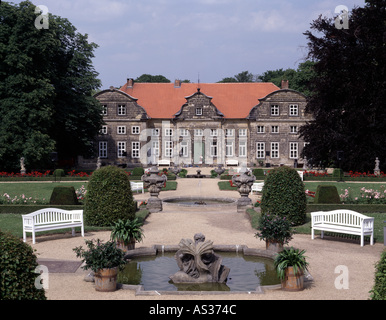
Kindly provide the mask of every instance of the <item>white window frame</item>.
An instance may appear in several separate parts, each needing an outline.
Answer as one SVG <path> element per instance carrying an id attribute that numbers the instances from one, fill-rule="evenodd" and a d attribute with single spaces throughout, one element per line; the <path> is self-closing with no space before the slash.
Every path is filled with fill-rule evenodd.
<path id="1" fill-rule="evenodd" d="M 225 149 L 226 153 L 226 157 L 233 157 L 234 153 L 234 142 L 232 141 L 228 141 L 227 139 L 226 143 L 226 147 Z"/>
<path id="2" fill-rule="evenodd" d="M 151 141 L 152 148 L 151 153 L 152 156 L 159 157 L 159 141 L 157 140 L 155 141 Z"/>
<path id="3" fill-rule="evenodd" d="M 166 129 L 165 130 L 165 136 L 169 136 L 167 137 L 172 136 L 173 136 L 173 129 L 169 128 L 168 128 Z"/>
<path id="4" fill-rule="evenodd" d="M 165 157 L 171 157 L 169 158 L 173 157 L 173 141 L 165 141 L 164 147 L 165 145 L 165 151 L 164 153 Z"/>
<path id="5" fill-rule="evenodd" d="M 151 134 L 153 135 L 151 136 L 159 136 L 160 129 L 158 128 L 152 128 Z"/>
<path id="6" fill-rule="evenodd" d="M 108 142 L 106 141 L 99 141 L 99 147 L 98 154 L 100 158 L 107 158 L 108 154 Z"/>
<path id="7" fill-rule="evenodd" d="M 289 158 L 292 159 L 298 159 L 298 153 L 299 149 L 298 146 L 298 142 L 290 142 L 289 145 Z"/>
<path id="8" fill-rule="evenodd" d="M 273 126 L 271 126 L 271 133 L 276 133 L 274 134 L 279 133 L 279 126 L 277 125 Z"/>
<path id="9" fill-rule="evenodd" d="M 265 126 L 259 126 L 261 125 L 257 126 L 257 132 L 258 134 L 262 134 L 265 133 Z"/>
<path id="10" fill-rule="evenodd" d="M 247 140 L 239 140 L 239 157 L 246 157 L 247 155 Z"/>
<path id="11" fill-rule="evenodd" d="M 274 159 L 278 159 L 280 156 L 280 146 L 279 142 L 271 142 L 271 158 Z"/>
<path id="12" fill-rule="evenodd" d="M 197 136 L 203 136 L 203 129 L 194 129 L 194 135 Z"/>
<path id="13" fill-rule="evenodd" d="M 265 159 L 265 142 L 256 142 L 256 158 L 259 159 Z"/>
<path id="14" fill-rule="evenodd" d="M 225 136 L 229 137 L 233 137 L 234 135 L 234 129 L 225 129 Z"/>
<path id="15" fill-rule="evenodd" d="M 270 108 L 270 115 L 273 116 L 279 116 L 280 114 L 280 110 L 279 105 L 271 105 Z"/>
<path id="16" fill-rule="evenodd" d="M 297 134 L 298 132 L 298 127 L 296 126 L 290 126 L 290 133 L 293 134 Z"/>
<path id="17" fill-rule="evenodd" d="M 197 116 L 202 116 L 203 114 L 203 108 L 201 107 L 196 107 L 195 114 Z"/>
<path id="18" fill-rule="evenodd" d="M 213 157 L 217 157 L 218 153 L 218 149 L 217 142 L 216 140 L 212 140 L 210 143 L 210 156 Z"/>
<path id="19" fill-rule="evenodd" d="M 188 129 L 179 129 L 180 131 L 180 136 L 188 136 L 189 134 L 189 133 Z"/>
<path id="20" fill-rule="evenodd" d="M 247 135 L 247 129 L 239 129 L 239 137 L 246 137 Z"/>
<path id="21" fill-rule="evenodd" d="M 185 140 L 180 142 L 181 147 L 180 151 L 181 149 L 181 157 L 188 157 L 189 144 L 188 141 Z"/>
<path id="22" fill-rule="evenodd" d="M 210 136 L 217 136 L 218 132 L 218 130 L 216 129 L 210 129 Z"/>
<path id="23" fill-rule="evenodd" d="M 108 133 L 108 126 L 107 125 L 103 125 L 101 128 L 100 132 L 98 132 L 102 135 L 104 135 Z"/>
<path id="24" fill-rule="evenodd" d="M 131 133 L 133 134 L 137 134 L 135 135 L 140 134 L 140 127 L 138 126 L 132 126 L 131 129 Z"/>
<path id="25" fill-rule="evenodd" d="M 120 115 L 126 115 L 126 105 L 124 104 L 119 104 L 117 107 L 117 114 Z"/>
<path id="26" fill-rule="evenodd" d="M 296 104 L 290 104 L 289 107 L 289 116 L 299 116 L 299 106 Z"/>
<path id="27" fill-rule="evenodd" d="M 117 157 L 119 158 L 123 158 L 125 157 L 124 153 L 126 152 L 127 155 L 126 146 L 126 141 L 117 141 Z"/>
<path id="28" fill-rule="evenodd" d="M 126 126 L 117 126 L 117 134 L 126 134 Z"/>
<path id="29" fill-rule="evenodd" d="M 134 141 L 131 146 L 132 147 L 131 150 L 131 157 L 134 158 L 140 158 L 140 142 Z"/>
<path id="30" fill-rule="evenodd" d="M 104 116 L 107 115 L 108 109 L 107 105 L 102 105 L 102 110 L 101 114 Z"/>

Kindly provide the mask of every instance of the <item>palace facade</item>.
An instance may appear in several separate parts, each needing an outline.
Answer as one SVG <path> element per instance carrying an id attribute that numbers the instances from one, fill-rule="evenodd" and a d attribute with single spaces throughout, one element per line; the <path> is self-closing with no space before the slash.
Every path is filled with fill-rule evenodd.
<path id="1" fill-rule="evenodd" d="M 177 79 L 174 83 L 135 83 L 133 79 L 129 79 L 120 89 L 112 88 L 101 91 L 95 95 L 102 105 L 105 124 L 96 140 L 96 153 L 103 164 L 130 166 L 157 164 L 172 165 L 238 165 L 257 166 L 302 165 L 301 153 L 305 142 L 299 138 L 299 128 L 313 118 L 305 113 L 306 99 L 304 95 L 288 88 L 288 81 L 282 81 L 282 89 L 271 83 L 183 83 Z"/>

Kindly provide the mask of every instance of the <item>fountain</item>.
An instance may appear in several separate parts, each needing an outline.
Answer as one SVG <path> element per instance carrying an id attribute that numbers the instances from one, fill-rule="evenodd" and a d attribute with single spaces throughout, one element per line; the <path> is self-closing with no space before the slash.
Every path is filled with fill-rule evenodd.
<path id="1" fill-rule="evenodd" d="M 213 252 L 213 241 L 205 241 L 205 236 L 200 233 L 194 235 L 194 242 L 190 239 L 181 239 L 179 246 L 180 247 L 175 256 L 180 271 L 171 276 L 170 278 L 173 283 L 204 283 L 208 282 L 225 283 L 227 279 L 230 269 L 222 265 L 222 258 Z"/>
<path id="2" fill-rule="evenodd" d="M 251 187 L 256 179 L 254 175 L 249 175 L 247 174 L 248 170 L 247 170 L 246 166 L 242 165 L 240 172 L 240 175 L 233 175 L 232 178 L 232 183 L 237 186 L 237 189 L 241 196 L 238 200 L 237 203 L 237 210 L 240 212 L 244 212 L 246 208 L 251 207 L 252 205 L 252 201 L 248 196 L 251 191 Z"/>
<path id="3" fill-rule="evenodd" d="M 160 176 L 158 168 L 154 166 L 149 171 L 150 175 L 148 176 L 146 175 L 142 176 L 142 180 L 144 183 L 144 188 L 147 188 L 149 191 L 151 196 L 148 200 L 147 204 L 147 208 L 151 213 L 156 212 L 162 211 L 162 200 L 158 198 L 159 193 L 166 182 L 166 176 L 164 175 Z"/>

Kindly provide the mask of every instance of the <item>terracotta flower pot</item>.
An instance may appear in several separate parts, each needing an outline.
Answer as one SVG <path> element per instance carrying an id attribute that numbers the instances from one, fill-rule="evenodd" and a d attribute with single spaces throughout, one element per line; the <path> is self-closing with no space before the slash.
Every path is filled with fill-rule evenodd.
<path id="1" fill-rule="evenodd" d="M 281 242 L 276 241 L 272 240 L 266 240 L 266 250 L 274 251 L 275 252 L 279 252 L 283 251 L 283 243 Z"/>
<path id="2" fill-rule="evenodd" d="M 118 268 L 108 268 L 104 269 L 101 269 L 97 272 L 96 272 L 94 276 L 95 282 L 95 287 L 96 291 L 107 292 L 112 292 L 116 290 L 117 284 L 117 280 Z"/>
<path id="3" fill-rule="evenodd" d="M 295 274 L 293 267 L 288 267 L 285 271 L 285 279 L 281 281 L 282 289 L 286 291 L 300 291 L 304 289 L 304 273 L 302 272 L 298 272 Z"/>

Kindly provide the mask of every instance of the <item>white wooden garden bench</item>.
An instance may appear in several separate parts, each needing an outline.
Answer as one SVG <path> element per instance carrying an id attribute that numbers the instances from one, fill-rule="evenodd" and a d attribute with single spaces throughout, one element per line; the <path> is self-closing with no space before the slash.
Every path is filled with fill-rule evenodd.
<path id="1" fill-rule="evenodd" d="M 143 194 L 144 192 L 144 186 L 143 182 L 131 182 L 133 181 L 130 182 L 132 192 L 133 191 L 137 191 L 137 194 L 139 190 L 141 190 Z"/>
<path id="2" fill-rule="evenodd" d="M 170 160 L 169 160 L 161 159 L 163 160 L 158 160 L 158 166 L 164 165 L 165 166 L 170 166 Z"/>
<path id="3" fill-rule="evenodd" d="M 370 244 L 373 245 L 374 229 L 374 217 L 368 217 L 362 214 L 349 210 L 345 210 L 336 210 L 323 212 L 323 211 L 311 213 L 311 225 L 312 231 L 311 238 L 314 239 L 314 230 L 321 230 L 321 238 L 323 238 L 325 231 L 348 234 L 358 235 L 361 237 L 360 244 L 362 247 L 364 244 L 364 236 L 370 236 Z"/>
<path id="4" fill-rule="evenodd" d="M 226 166 L 228 166 L 233 165 L 238 166 L 239 164 L 238 160 L 234 159 L 227 159 L 226 162 Z"/>
<path id="5" fill-rule="evenodd" d="M 75 236 L 75 227 L 81 227 L 81 233 L 84 238 L 83 210 L 71 210 L 71 211 L 54 208 L 46 208 L 22 216 L 23 222 L 23 241 L 26 242 L 26 233 L 28 232 L 32 233 L 33 244 L 35 244 L 35 233 L 43 231 L 61 229 L 72 228 L 72 235 Z"/>
<path id="6" fill-rule="evenodd" d="M 253 192 L 261 192 L 264 185 L 264 182 L 259 182 L 261 183 L 253 183 L 251 190 Z"/>

